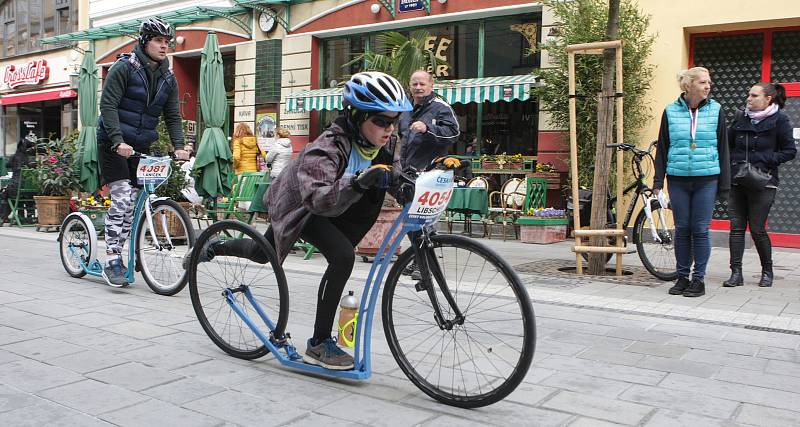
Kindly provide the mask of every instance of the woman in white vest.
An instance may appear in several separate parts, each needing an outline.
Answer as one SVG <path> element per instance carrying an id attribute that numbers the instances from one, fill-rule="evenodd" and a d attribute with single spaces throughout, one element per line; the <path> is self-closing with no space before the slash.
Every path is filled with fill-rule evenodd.
<path id="1" fill-rule="evenodd" d="M 675 235 L 674 244 L 678 279 L 675 285 L 669 289 L 668 294 L 697 297 L 705 294 L 704 276 L 711 250 L 709 235 L 709 230 L 717 195 L 725 199 L 730 188 L 730 166 L 724 114 L 719 103 L 708 98 L 712 86 L 708 70 L 702 67 L 695 67 L 678 73 L 678 80 L 682 92 L 678 99 L 667 105 L 662 115 L 655 161 L 654 189 L 656 194 L 662 190 L 666 176 L 675 224 Z"/>

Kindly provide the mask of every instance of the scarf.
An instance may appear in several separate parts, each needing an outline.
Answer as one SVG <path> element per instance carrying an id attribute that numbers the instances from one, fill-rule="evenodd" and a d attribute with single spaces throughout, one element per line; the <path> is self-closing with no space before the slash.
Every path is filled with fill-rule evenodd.
<path id="1" fill-rule="evenodd" d="M 749 109 L 749 107 L 745 109 L 745 113 L 751 120 L 755 124 L 767 118 L 776 113 L 779 109 L 778 105 L 773 103 L 769 105 L 766 109 L 757 111 L 753 111 Z"/>
<path id="2" fill-rule="evenodd" d="M 372 146 L 371 143 L 369 148 L 361 145 L 361 144 L 354 143 L 353 145 L 357 150 L 360 155 L 366 159 L 373 160 L 378 154 L 380 150 L 380 147 Z"/>

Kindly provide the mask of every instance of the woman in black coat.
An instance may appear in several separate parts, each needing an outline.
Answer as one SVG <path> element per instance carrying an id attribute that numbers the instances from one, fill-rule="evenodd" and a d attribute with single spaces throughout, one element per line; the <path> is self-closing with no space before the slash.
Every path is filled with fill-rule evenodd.
<path id="1" fill-rule="evenodd" d="M 786 114 L 781 111 L 786 101 L 785 90 L 782 85 L 762 82 L 753 86 L 749 92 L 745 111 L 739 114 L 729 129 L 728 136 L 733 177 L 728 209 L 731 221 L 731 228 L 729 240 L 731 277 L 722 284 L 726 287 L 743 286 L 742 263 L 745 230 L 748 225 L 761 262 L 762 271 L 759 287 L 772 287 L 773 278 L 771 241 L 765 227 L 769 212 L 774 200 L 779 183 L 779 164 L 792 160 L 796 154 L 796 148 L 792 133 L 792 126 Z M 771 177 L 764 188 L 745 187 L 742 183 L 737 183 L 736 174 L 748 162 L 754 167 L 769 173 Z"/>

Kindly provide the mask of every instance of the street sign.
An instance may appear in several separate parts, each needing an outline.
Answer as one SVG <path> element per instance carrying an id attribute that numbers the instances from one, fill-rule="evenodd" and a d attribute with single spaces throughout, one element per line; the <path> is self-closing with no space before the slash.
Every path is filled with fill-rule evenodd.
<path id="1" fill-rule="evenodd" d="M 406 12 L 420 10 L 424 10 L 425 6 L 423 0 L 399 0 L 399 6 L 398 8 L 399 12 Z"/>

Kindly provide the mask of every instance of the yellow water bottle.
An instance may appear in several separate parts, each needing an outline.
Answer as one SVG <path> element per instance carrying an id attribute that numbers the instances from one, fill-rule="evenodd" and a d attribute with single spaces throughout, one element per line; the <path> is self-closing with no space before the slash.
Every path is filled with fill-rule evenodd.
<path id="1" fill-rule="evenodd" d="M 358 315 L 358 301 L 354 295 L 354 291 L 348 291 L 347 295 L 343 296 L 340 302 L 340 313 L 337 328 L 338 326 L 338 344 L 352 348 L 354 347 L 355 339 L 355 333 Z"/>

